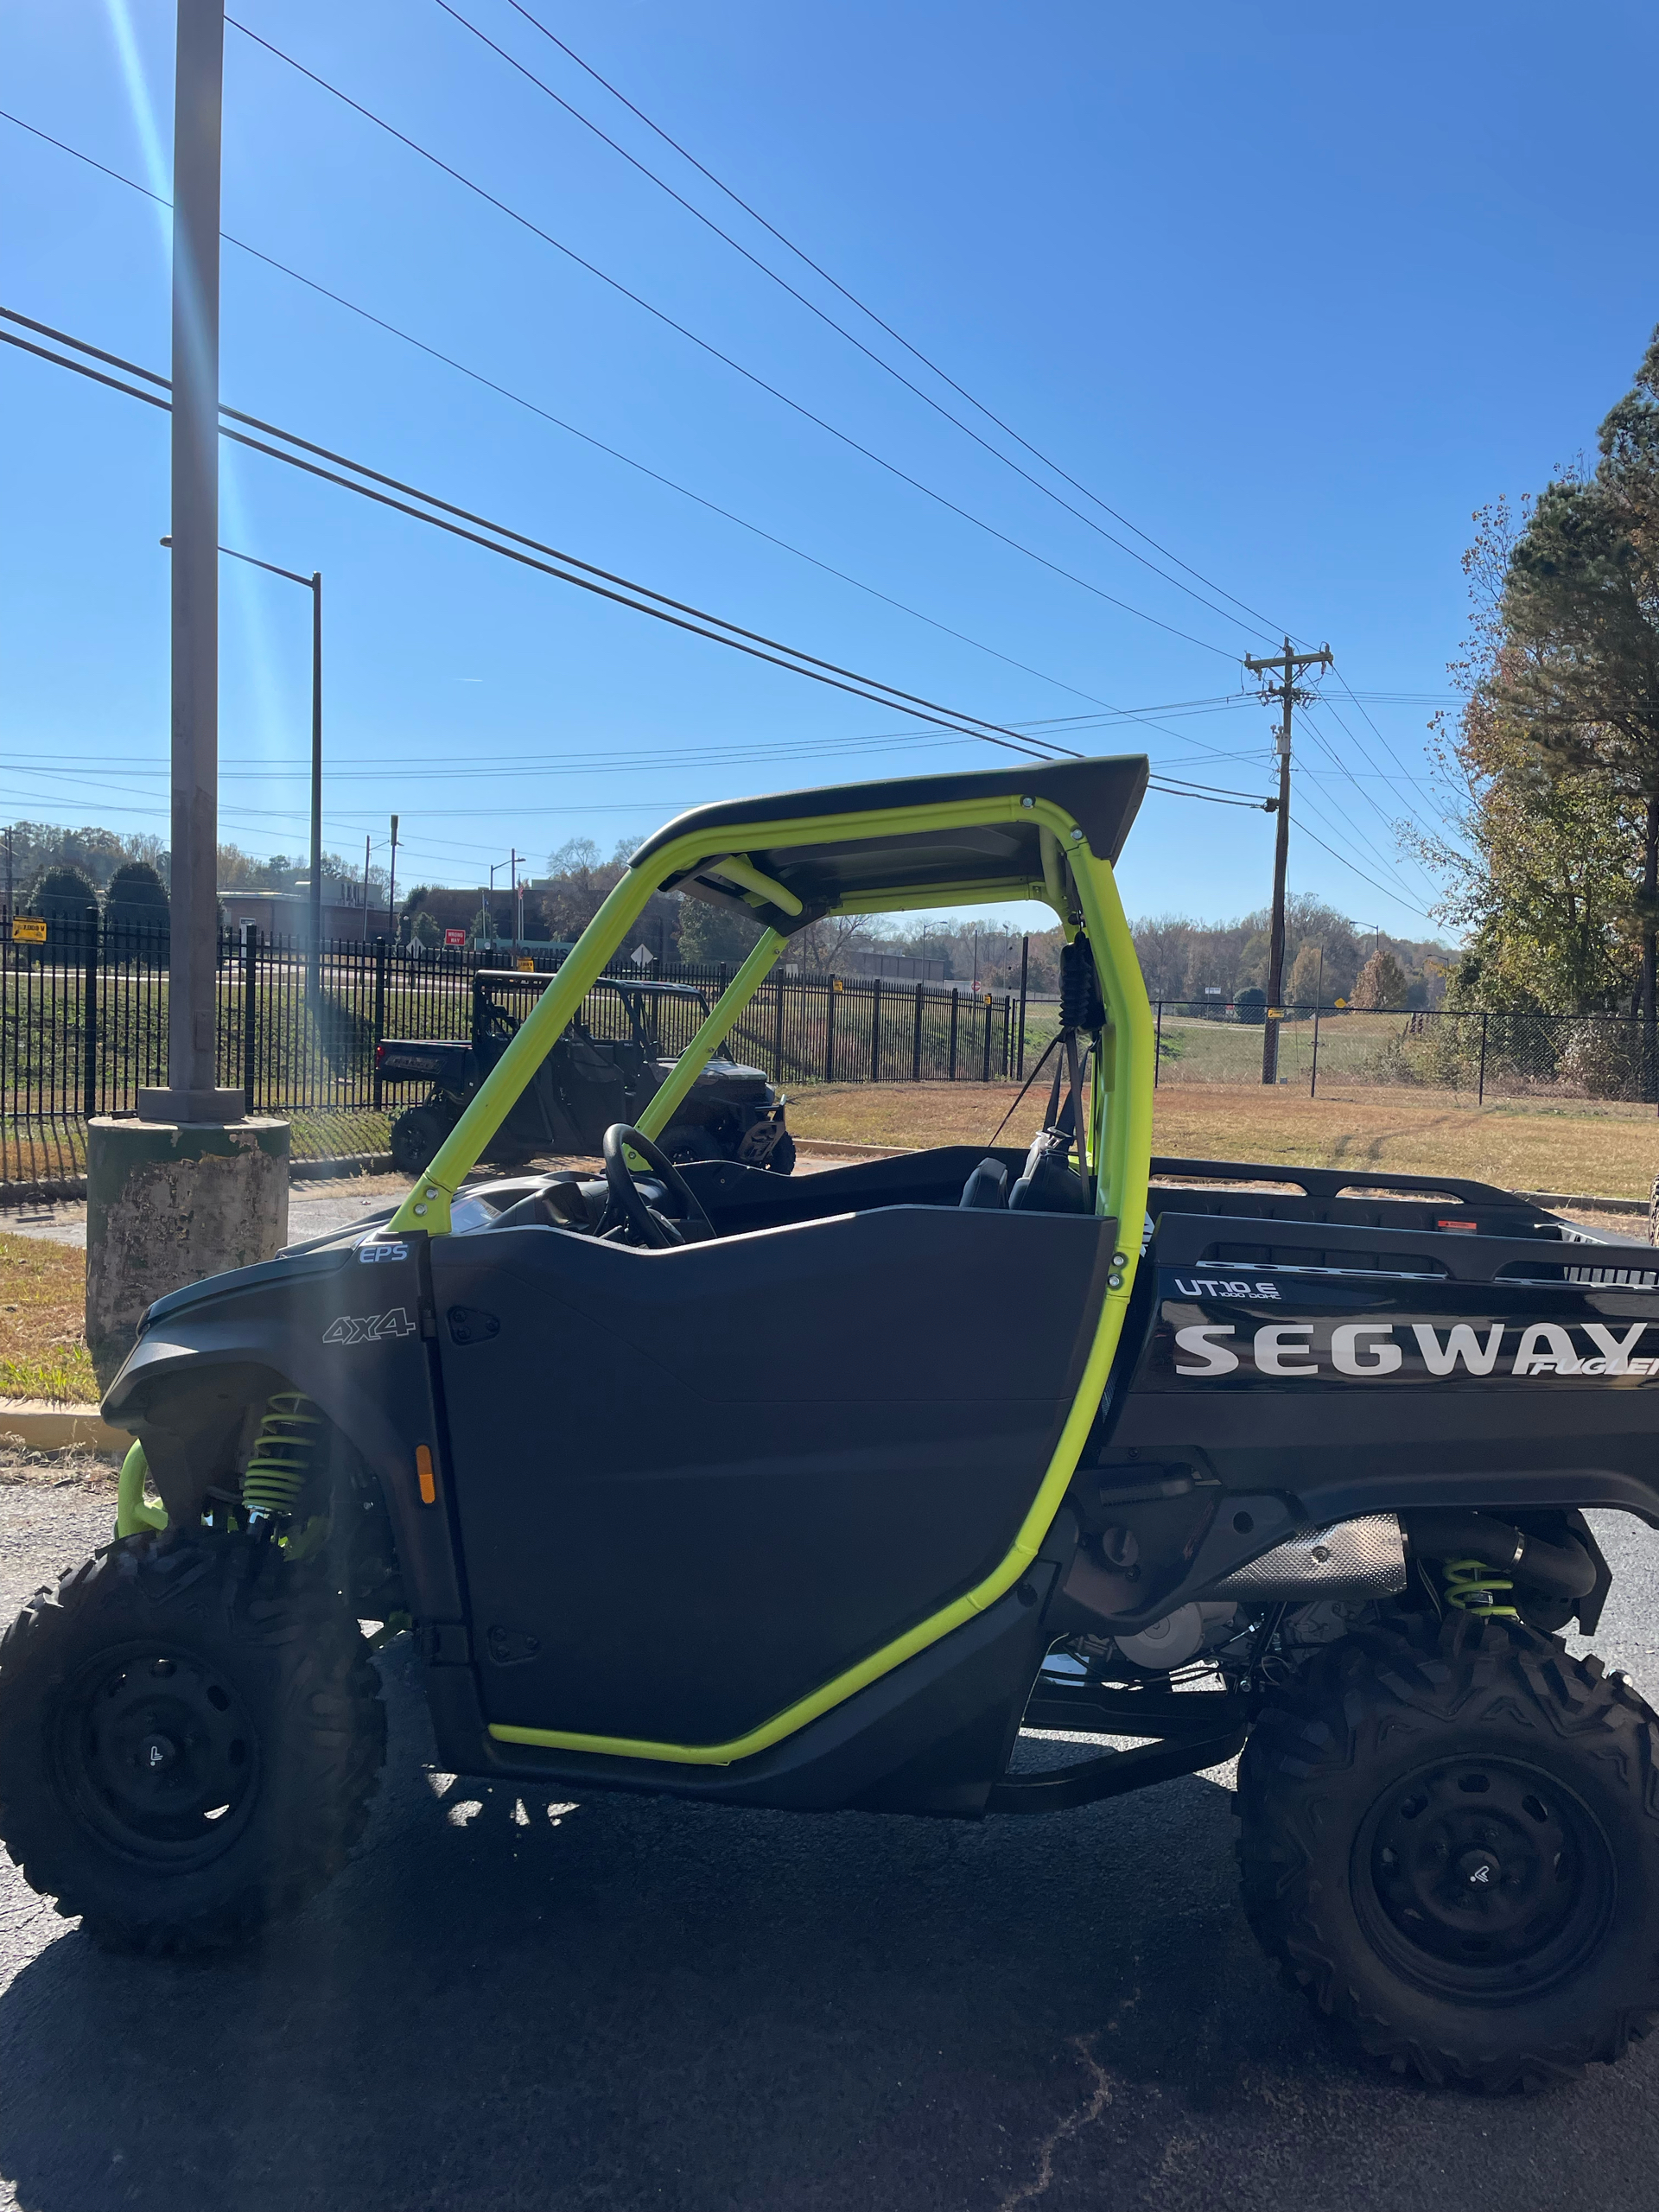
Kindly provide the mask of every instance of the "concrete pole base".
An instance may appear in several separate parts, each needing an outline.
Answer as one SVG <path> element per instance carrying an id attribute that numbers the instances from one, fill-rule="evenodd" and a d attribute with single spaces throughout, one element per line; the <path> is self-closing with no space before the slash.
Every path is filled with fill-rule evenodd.
<path id="1" fill-rule="evenodd" d="M 137 1322 L 149 1304 L 168 1293 L 219 1273 L 270 1258 L 287 1241 L 289 1124 L 277 1119 L 250 1118 L 236 1122 L 163 1122 L 96 1118 L 88 1122 L 86 1340 L 100 1389 L 106 1390 L 135 1342 Z"/>

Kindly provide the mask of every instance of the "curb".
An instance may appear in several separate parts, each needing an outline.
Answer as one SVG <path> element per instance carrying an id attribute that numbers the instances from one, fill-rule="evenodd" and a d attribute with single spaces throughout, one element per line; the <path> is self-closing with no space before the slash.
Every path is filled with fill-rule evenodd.
<path id="1" fill-rule="evenodd" d="M 797 1135 L 794 1140 L 798 1149 L 815 1153 L 825 1157 L 839 1157 L 855 1159 L 888 1156 L 904 1156 L 918 1148 L 913 1147 L 901 1147 L 843 1141 L 815 1139 Z"/>
<path id="2" fill-rule="evenodd" d="M 97 1408 L 68 1407 L 45 1410 L 15 1408 L 0 1402 L 0 1442 L 10 1437 L 19 1440 L 27 1450 L 51 1452 L 75 1448 L 124 1459 L 134 1440 L 132 1434 L 105 1423 Z"/>
<path id="3" fill-rule="evenodd" d="M 1539 1205 L 1645 1217 L 1650 1210 L 1649 1201 L 1580 1194 L 1567 1194 L 1535 1191 L 1517 1191 L 1516 1196 Z"/>
<path id="4" fill-rule="evenodd" d="M 41 1180 L 27 1183 L 0 1183 L 0 1206 L 16 1205 L 84 1199 L 86 1196 L 86 1179 L 81 1177 Z"/>
<path id="5" fill-rule="evenodd" d="M 312 1160 L 289 1160 L 289 1182 L 344 1178 L 392 1172 L 395 1164 L 389 1152 L 383 1154 L 362 1154 Z M 0 1183 L 0 1208 L 22 1204 L 85 1200 L 87 1195 L 87 1181 L 84 1176 L 18 1183 Z"/>
<path id="6" fill-rule="evenodd" d="M 346 1155 L 333 1159 L 289 1161 L 289 1182 L 350 1177 L 392 1172 L 395 1163 L 390 1152 L 385 1154 Z"/>

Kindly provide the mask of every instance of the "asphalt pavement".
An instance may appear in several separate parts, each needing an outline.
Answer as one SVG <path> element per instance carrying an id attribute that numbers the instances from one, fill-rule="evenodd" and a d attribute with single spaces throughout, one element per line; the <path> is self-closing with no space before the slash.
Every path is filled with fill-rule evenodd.
<path id="1" fill-rule="evenodd" d="M 406 1647 L 384 1659 L 392 1752 L 369 1835 L 346 1875 L 256 1951 L 205 1963 L 142 1962 L 102 1955 L 0 1860 L 0 2202 L 43 2212 L 361 2212 L 542 2208 L 679 2212 L 1005 2212 L 1224 2206 L 1231 2212 L 1490 2204 L 1629 2212 L 1653 2202 L 1659 2169 L 1659 2037 L 1578 2084 L 1522 2101 L 1428 2091 L 1354 2059 L 1272 1975 L 1238 1910 L 1225 1777 L 1192 1777 L 1072 1814 L 960 1824 L 845 1815 L 806 1819 L 618 1798 L 563 1805 L 425 1772 L 423 1716 Z M 108 1535 L 113 1486 L 35 1467 L 0 1480 L 0 1614 Z M 1618 1576 L 1599 1649 L 1659 1693 L 1659 1537 L 1604 1517 Z"/>

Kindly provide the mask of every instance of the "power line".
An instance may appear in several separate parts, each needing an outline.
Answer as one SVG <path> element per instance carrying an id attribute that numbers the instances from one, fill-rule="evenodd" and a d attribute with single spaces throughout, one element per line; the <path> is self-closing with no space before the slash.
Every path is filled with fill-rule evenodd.
<path id="1" fill-rule="evenodd" d="M 714 513 L 898 611 L 1009 665 L 1089 702 L 1103 712 L 1097 716 L 1052 717 L 1014 726 L 1029 733 L 1071 721 L 1087 727 L 1108 727 L 1107 719 L 1139 722 L 1214 756 L 1216 749 L 1149 717 L 1154 714 L 1193 708 L 1234 711 L 1244 694 L 1141 709 L 1119 708 L 1057 677 L 1024 663 L 899 601 L 712 501 L 601 440 L 282 261 L 228 232 L 220 232 L 227 244 L 425 354 Z M 0 118 L 164 208 L 171 204 L 149 188 L 2 108 Z"/>
<path id="2" fill-rule="evenodd" d="M 569 114 L 759 271 L 881 370 L 1013 473 L 1148 571 L 1221 618 L 1266 636 L 1259 621 L 1243 620 L 1166 571 L 1046 484 L 881 356 L 758 257 L 467 17 L 448 0 L 434 0 L 436 6 L 519 75 Z"/>
<path id="3" fill-rule="evenodd" d="M 678 628 L 836 689 L 1034 759 L 1052 758 L 1055 752 L 1082 757 L 1048 741 L 1022 741 L 1017 733 L 846 669 L 652 590 L 486 518 L 240 410 L 222 406 L 220 413 L 301 449 L 291 454 L 220 423 L 220 435 L 542 573 Z M 167 411 L 170 403 L 3 331 L 0 340 Z M 167 378 L 2 306 L 0 315 L 137 375 L 162 390 L 169 389 Z M 300 457 L 313 453 L 371 481 L 359 483 Z M 383 484 L 424 503 L 421 508 L 372 487 Z M 521 545 L 569 565 L 563 569 L 516 549 Z M 452 515 L 480 526 L 477 531 L 444 518 Z M 1046 753 L 1034 750 L 1042 742 L 1052 748 Z"/>
<path id="4" fill-rule="evenodd" d="M 1079 481 L 1003 420 L 821 265 L 656 123 L 518 0 L 507 0 L 515 11 L 754 221 L 987 419 L 1079 493 L 1169 560 L 1274 632 L 1282 627 L 1179 557 Z"/>
<path id="5" fill-rule="evenodd" d="M 698 505 L 856 589 L 969 646 L 1116 715 L 1130 714 L 1048 672 L 1023 663 L 984 642 L 912 607 L 713 501 L 547 410 L 537 403 L 232 233 L 221 232 L 227 244 L 436 361 Z M 166 209 L 171 203 L 149 188 L 2 108 L 1 118 Z"/>
<path id="6" fill-rule="evenodd" d="M 1432 924 L 1436 918 L 1395 891 L 1380 883 L 1328 845 L 1307 827 L 1305 822 L 1301 825 L 1301 834 L 1341 865 L 1379 893 Z"/>
<path id="7" fill-rule="evenodd" d="M 1337 771 L 1372 810 L 1387 830 L 1393 831 L 1395 824 L 1333 748 L 1325 735 L 1311 720 L 1306 720 L 1304 725 L 1313 741 L 1333 763 Z M 1360 831 L 1351 820 L 1348 825 L 1352 832 L 1384 867 L 1397 870 L 1397 862 L 1377 847 L 1369 834 Z"/>
<path id="8" fill-rule="evenodd" d="M 620 282 L 379 115 L 227 14 L 226 22 L 414 153 L 706 353 L 841 443 L 984 533 L 1098 599 L 1177 638 L 1229 660 L 1236 659 L 1234 652 L 1181 630 L 1071 571 L 940 493 L 805 406 Z"/>
<path id="9" fill-rule="evenodd" d="M 1299 769 L 1298 784 L 1303 803 L 1335 837 L 1345 842 L 1352 836 L 1351 825 L 1344 817 L 1334 819 L 1309 788 Z M 1350 843 L 1351 855 L 1356 849 L 1386 871 L 1393 871 L 1393 863 L 1373 845 L 1362 838 L 1357 847 Z M 1422 912 L 1406 893 L 1411 887 L 1404 886 L 1404 879 L 1396 875 L 1396 888 L 1392 894 L 1415 912 Z M 1344 864 L 1354 866 L 1351 859 Z"/>
<path id="10" fill-rule="evenodd" d="M 1227 806 L 1243 808 L 1249 810 L 1272 811 L 1275 803 L 1224 797 L 1205 791 L 1180 788 L 1161 780 L 1154 775 L 1149 778 L 1147 790 L 1162 795 Z"/>
<path id="11" fill-rule="evenodd" d="M 1327 711 L 1370 768 L 1382 780 L 1390 780 L 1340 714 L 1333 700 L 1321 691 L 1317 694 L 1315 702 Z M 1408 783 L 1412 780 L 1399 757 L 1370 716 L 1365 716 L 1373 734 L 1395 761 L 1402 779 Z M 1403 802 L 1406 812 L 1424 833 L 1432 836 L 1437 832 L 1421 817 L 1408 795 Z"/>

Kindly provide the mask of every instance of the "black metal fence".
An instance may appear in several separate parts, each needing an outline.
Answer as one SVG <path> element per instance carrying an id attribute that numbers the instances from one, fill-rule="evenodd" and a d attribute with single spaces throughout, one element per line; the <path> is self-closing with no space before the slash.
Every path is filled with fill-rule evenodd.
<path id="1" fill-rule="evenodd" d="M 563 955 L 398 948 L 384 940 L 327 944 L 317 951 L 253 931 L 221 934 L 217 975 L 218 1081 L 244 1090 L 249 1112 L 279 1112 L 293 1119 L 296 1158 L 341 1157 L 384 1150 L 388 1115 L 415 1096 L 380 1087 L 374 1047 L 385 1038 L 466 1039 L 471 1031 L 474 974 L 512 964 L 554 973 Z M 129 924 L 106 929 L 87 920 L 39 945 L 0 943 L 0 1182 L 49 1179 L 81 1173 L 86 1119 L 136 1111 L 139 1088 L 166 1082 L 167 938 L 141 938 Z M 1022 1002 L 1013 994 L 780 970 L 767 980 L 734 1031 L 730 1047 L 785 1084 L 1001 1080 L 1020 1071 Z M 676 1054 L 703 1019 L 696 999 L 664 997 L 652 1001 L 662 1052 Z M 616 993 L 590 992 L 582 1017 L 600 1038 L 626 1034 L 626 1014 Z M 732 967 L 660 969 L 654 978 L 698 986 L 710 1003 L 732 979 Z M 616 978 L 634 979 L 634 969 L 619 960 Z"/>
<path id="2" fill-rule="evenodd" d="M 381 1090 L 374 1049 L 386 1037 L 467 1038 L 476 971 L 509 964 L 505 950 L 398 949 L 384 939 L 328 944 L 317 951 L 251 931 L 221 936 L 217 979 L 219 1081 L 244 1090 L 250 1112 L 280 1112 L 292 1120 L 295 1157 L 323 1160 L 383 1152 L 390 1118 L 406 1094 Z M 136 1111 L 139 1087 L 165 1083 L 168 945 L 126 922 L 109 927 L 88 919 L 55 926 L 47 944 L 0 943 L 0 1185 L 80 1174 L 87 1118 Z M 1659 1046 L 1640 1021 L 1625 1018 L 1329 1008 L 1289 1008 L 1279 1024 L 1278 1085 L 1334 1098 L 1414 1091 L 1467 1101 L 1659 1108 Z M 1053 1007 L 958 986 L 781 970 L 766 981 L 733 1032 L 732 1049 L 785 1084 L 942 1081 L 994 1082 L 1021 1077 L 1053 1030 Z M 1213 1001 L 1155 1004 L 1159 1084 L 1261 1085 L 1262 1012 Z M 702 1018 L 696 999 L 654 1001 L 661 1051 L 681 1051 Z M 615 994 L 590 993 L 582 1016 L 598 1037 L 625 1035 L 627 1018 Z M 711 1001 L 734 971 L 713 966 L 662 968 L 655 979 L 696 985 Z M 563 951 L 529 956 L 537 972 L 555 972 Z"/>
<path id="3" fill-rule="evenodd" d="M 1659 1040 L 1639 1020 L 1618 1016 L 1293 1007 L 1278 1022 L 1277 1084 L 1332 1098 L 1414 1090 L 1469 1100 L 1659 1107 Z M 1158 1001 L 1154 1007 L 1159 1084 L 1261 1084 L 1264 1010 L 1213 1001 Z"/>

